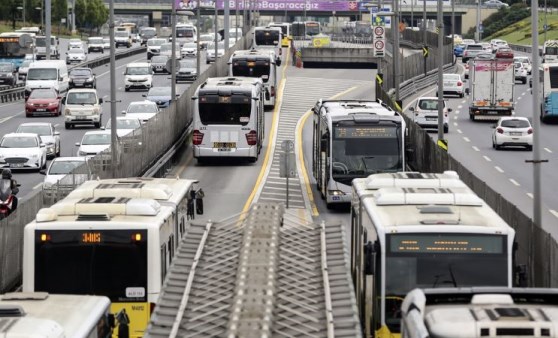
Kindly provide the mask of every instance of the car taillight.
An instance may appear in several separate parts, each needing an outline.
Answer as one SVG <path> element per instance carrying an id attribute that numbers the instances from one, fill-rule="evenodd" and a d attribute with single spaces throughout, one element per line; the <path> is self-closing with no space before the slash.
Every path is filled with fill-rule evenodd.
<path id="1" fill-rule="evenodd" d="M 250 132 L 246 134 L 246 138 L 248 145 L 256 145 L 257 141 L 257 133 L 255 130 L 251 130 Z"/>
<path id="2" fill-rule="evenodd" d="M 460 81 L 458 81 L 457 84 L 457 86 L 462 86 L 463 83 Z"/>
<path id="3" fill-rule="evenodd" d="M 275 87 L 273 86 L 271 86 L 271 92 L 270 90 L 271 94 L 271 97 L 275 97 L 275 93 L 276 95 L 275 91 Z"/>
<path id="4" fill-rule="evenodd" d="M 501 134 L 503 134 L 503 132 L 504 132 L 502 128 L 497 128 L 496 131 Z"/>
<path id="5" fill-rule="evenodd" d="M 202 142 L 204 136 L 203 132 L 202 134 L 199 130 L 194 130 L 193 135 L 193 144 L 196 145 L 200 145 Z"/>
<path id="6" fill-rule="evenodd" d="M 528 134 L 532 134 L 533 132 L 532 128 L 529 128 L 527 132 Z"/>

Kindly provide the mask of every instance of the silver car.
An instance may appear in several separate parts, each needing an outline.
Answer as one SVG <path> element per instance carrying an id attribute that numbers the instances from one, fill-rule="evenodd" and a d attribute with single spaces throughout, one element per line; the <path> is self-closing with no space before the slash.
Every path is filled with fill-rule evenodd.
<path id="1" fill-rule="evenodd" d="M 66 64 L 76 63 L 80 63 L 86 61 L 87 58 L 84 49 L 80 48 L 73 48 L 69 50 L 68 50 L 66 58 Z"/>
<path id="2" fill-rule="evenodd" d="M 56 131 L 54 125 L 48 122 L 34 122 L 30 123 L 24 123 L 20 124 L 15 133 L 32 133 L 36 134 L 40 137 L 41 143 L 45 143 L 47 157 L 52 158 L 59 156 L 61 151 L 60 140 L 60 133 Z"/>

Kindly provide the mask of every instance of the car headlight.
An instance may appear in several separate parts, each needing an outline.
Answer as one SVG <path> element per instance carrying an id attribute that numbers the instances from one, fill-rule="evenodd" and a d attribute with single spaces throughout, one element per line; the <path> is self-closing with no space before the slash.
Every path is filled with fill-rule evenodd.
<path id="1" fill-rule="evenodd" d="M 93 82 L 93 77 L 91 77 L 85 80 L 87 82 Z"/>
<path id="2" fill-rule="evenodd" d="M 71 113 L 70 109 L 69 108 L 65 108 L 64 113 L 66 115 L 70 115 Z"/>
<path id="3" fill-rule="evenodd" d="M 94 114 L 98 114 L 99 112 L 99 108 L 94 108 L 93 111 Z"/>
<path id="4" fill-rule="evenodd" d="M 11 73 L 6 74 L 7 77 L 13 77 L 13 74 Z"/>
<path id="5" fill-rule="evenodd" d="M 86 156 L 87 154 L 87 153 L 82 151 L 78 151 L 78 156 Z"/>
<path id="6" fill-rule="evenodd" d="M 40 156 L 37 154 L 32 154 L 30 157 L 34 159 L 36 159 Z"/>
<path id="7" fill-rule="evenodd" d="M 56 102 L 51 102 L 50 101 L 49 106 L 54 106 L 59 104 Z"/>

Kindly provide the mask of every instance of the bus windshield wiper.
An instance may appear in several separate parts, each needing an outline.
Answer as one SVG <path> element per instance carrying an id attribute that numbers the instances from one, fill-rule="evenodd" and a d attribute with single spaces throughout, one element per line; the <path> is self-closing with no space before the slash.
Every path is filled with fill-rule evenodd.
<path id="1" fill-rule="evenodd" d="M 451 280 L 446 280 L 439 282 L 442 284 L 446 284 L 450 283 L 453 284 L 453 287 L 458 287 L 457 280 L 456 282 L 455 276 L 452 269 L 451 264 L 448 268 L 449 274 L 451 278 Z M 434 276 L 435 278 L 432 288 L 435 288 L 438 284 L 440 277 L 442 277 L 446 275 L 444 274 L 439 274 L 441 275 L 436 275 Z"/>

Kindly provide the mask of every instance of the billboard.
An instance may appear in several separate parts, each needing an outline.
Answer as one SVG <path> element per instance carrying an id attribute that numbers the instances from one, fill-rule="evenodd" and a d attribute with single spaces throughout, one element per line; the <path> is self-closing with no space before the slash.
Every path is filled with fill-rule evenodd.
<path id="1" fill-rule="evenodd" d="M 249 9 L 251 3 L 254 9 L 265 11 L 304 11 L 305 6 L 307 11 L 324 11 L 328 12 L 339 11 L 359 11 L 359 1 L 343 1 L 343 2 L 327 0 L 257 0 L 259 1 L 228 0 L 230 9 L 235 10 L 238 3 L 238 10 Z M 212 8 L 223 9 L 225 0 L 200 0 L 201 8 Z M 177 0 L 177 8 L 182 9 L 197 9 L 198 0 Z"/>

